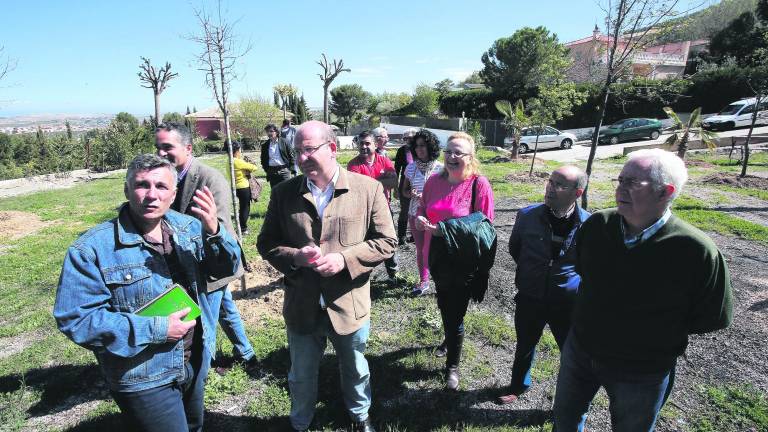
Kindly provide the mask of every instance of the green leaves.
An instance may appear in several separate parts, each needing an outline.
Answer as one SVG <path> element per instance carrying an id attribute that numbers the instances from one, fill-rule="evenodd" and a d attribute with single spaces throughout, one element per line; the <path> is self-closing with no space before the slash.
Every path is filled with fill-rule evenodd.
<path id="1" fill-rule="evenodd" d="M 496 40 L 488 51 L 482 55 L 483 69 L 480 73 L 485 82 L 498 94 L 504 95 L 535 96 L 537 88 L 544 84 L 562 80 L 571 61 L 564 45 L 560 44 L 556 35 L 550 33 L 543 25 L 536 28 L 525 27 L 517 31 L 510 37 Z"/>
<path id="2" fill-rule="evenodd" d="M 687 145 L 691 137 L 698 137 L 712 151 L 716 146 L 715 140 L 718 136 L 717 134 L 703 129 L 701 125 L 701 108 L 696 108 L 690 115 L 688 121 L 684 124 L 671 107 L 664 107 L 663 110 L 674 123 L 673 128 L 672 135 L 665 140 L 664 146 L 672 150 L 676 150 L 680 159 L 684 158 L 687 150 Z"/>

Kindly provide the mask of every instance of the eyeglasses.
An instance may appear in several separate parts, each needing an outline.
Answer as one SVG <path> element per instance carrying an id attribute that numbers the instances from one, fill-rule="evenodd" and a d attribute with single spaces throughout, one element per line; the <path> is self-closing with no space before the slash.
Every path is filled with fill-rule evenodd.
<path id="1" fill-rule="evenodd" d="M 467 153 L 463 153 L 458 151 L 444 150 L 443 151 L 444 155 L 447 157 L 453 156 L 457 158 L 461 158 L 469 154 Z"/>
<path id="2" fill-rule="evenodd" d="M 636 190 L 651 184 L 651 181 L 645 180 L 639 180 L 632 178 L 627 178 L 619 177 L 611 180 L 614 186 L 617 188 L 621 186 L 628 190 Z"/>
<path id="3" fill-rule="evenodd" d="M 326 145 L 330 143 L 328 141 L 316 147 L 311 147 L 295 148 L 295 152 L 300 155 L 309 156 L 313 155 L 316 152 L 321 148 Z"/>
<path id="4" fill-rule="evenodd" d="M 572 189 L 576 186 L 572 185 L 569 185 L 553 182 L 551 179 L 547 181 L 547 185 L 557 191 L 564 191 Z"/>

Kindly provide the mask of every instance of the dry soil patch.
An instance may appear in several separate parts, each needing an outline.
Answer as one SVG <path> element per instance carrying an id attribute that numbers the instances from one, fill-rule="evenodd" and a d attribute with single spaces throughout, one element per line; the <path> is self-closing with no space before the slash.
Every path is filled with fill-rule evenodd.
<path id="1" fill-rule="evenodd" d="M 250 324 L 258 324 L 263 316 L 274 318 L 281 318 L 284 293 L 282 289 L 282 275 L 268 263 L 261 259 L 250 261 L 252 271 L 246 273 L 246 291 L 240 291 L 240 280 L 231 285 L 233 296 L 244 321 Z"/>
<path id="2" fill-rule="evenodd" d="M 551 173 L 539 171 L 534 171 L 532 176 L 527 175 L 529 174 L 522 173 L 518 173 L 508 174 L 504 179 L 512 183 L 530 183 L 541 184 L 543 179 L 548 179 Z"/>
<path id="3" fill-rule="evenodd" d="M 36 215 L 31 213 L 16 211 L 0 211 L 0 239 L 7 240 L 16 240 L 31 234 L 43 228 L 52 224 L 52 222 L 44 222 Z"/>
<path id="4" fill-rule="evenodd" d="M 731 173 L 714 173 L 716 174 L 709 175 L 701 179 L 701 183 L 708 184 L 734 186 L 732 187 L 754 188 L 768 190 L 768 178 L 766 178 L 750 175 L 744 177 L 740 177 Z"/>

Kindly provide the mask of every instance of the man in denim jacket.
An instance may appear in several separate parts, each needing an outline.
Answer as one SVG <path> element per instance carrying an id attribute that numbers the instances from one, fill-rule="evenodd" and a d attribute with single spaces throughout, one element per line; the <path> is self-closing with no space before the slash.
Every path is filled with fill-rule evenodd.
<path id="1" fill-rule="evenodd" d="M 94 352 L 110 391 L 125 417 L 130 430 L 167 431 L 201 430 L 203 423 L 203 391 L 211 356 L 215 349 L 216 323 L 206 292 L 206 275 L 222 277 L 233 274 L 239 266 L 240 249 L 236 241 L 218 221 L 213 195 L 207 187 L 195 192 L 195 218 L 169 210 L 176 194 L 176 170 L 169 162 L 156 155 L 138 155 L 128 166 L 124 191 L 128 202 L 120 208 L 118 217 L 92 228 L 71 245 L 65 258 L 57 291 L 54 313 L 59 329 L 74 342 Z M 203 312 L 199 320 L 182 321 L 191 309 L 184 309 L 168 316 L 143 317 L 134 312 L 162 293 L 175 283 L 182 285 Z"/>
<path id="2" fill-rule="evenodd" d="M 558 345 L 562 349 L 570 327 L 570 317 L 574 298 L 578 289 L 580 277 L 575 271 L 575 234 L 590 214 L 577 206 L 576 201 L 582 194 L 588 178 L 579 168 L 572 166 L 563 166 L 553 172 L 546 185 L 545 202 L 524 208 L 518 212 L 509 243 L 509 251 L 517 265 L 515 279 L 517 289 L 515 315 L 515 327 L 517 338 L 510 388 L 507 394 L 499 397 L 498 401 L 502 404 L 514 403 L 531 385 L 531 369 L 535 354 L 535 347 L 541 337 L 544 327 L 548 324 Z"/>

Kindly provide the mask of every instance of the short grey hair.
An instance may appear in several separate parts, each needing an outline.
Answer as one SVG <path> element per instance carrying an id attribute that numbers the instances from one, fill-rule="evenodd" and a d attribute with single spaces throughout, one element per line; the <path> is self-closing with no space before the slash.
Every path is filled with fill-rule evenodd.
<path id="1" fill-rule="evenodd" d="M 644 149 L 629 153 L 627 163 L 639 160 L 645 160 L 650 161 L 650 166 L 649 177 L 652 182 L 655 189 L 660 190 L 666 185 L 672 184 L 676 189 L 670 197 L 670 202 L 678 197 L 688 179 L 687 169 L 683 160 L 676 156 L 676 154 L 660 149 Z"/>
<path id="2" fill-rule="evenodd" d="M 377 127 L 372 130 L 374 137 L 380 137 L 386 131 L 388 135 L 388 132 L 386 128 L 382 127 Z"/>
<path id="3" fill-rule="evenodd" d="M 575 167 L 577 171 L 576 188 L 579 189 L 585 189 L 587 185 L 588 181 L 588 177 L 586 173 L 581 169 L 577 167 Z"/>
<path id="4" fill-rule="evenodd" d="M 189 146 L 193 144 L 192 134 L 190 130 L 185 124 L 176 122 L 164 122 L 157 126 L 155 133 L 161 130 L 169 132 L 174 132 L 178 134 L 181 140 L 181 143 L 186 146 Z"/>
<path id="5" fill-rule="evenodd" d="M 137 172 L 152 170 L 159 168 L 165 167 L 171 172 L 173 180 L 173 187 L 176 187 L 178 175 L 175 167 L 166 159 L 160 157 L 155 154 L 147 153 L 149 154 L 141 154 L 135 157 L 129 164 L 126 173 L 125 182 L 130 185 L 132 185 Z"/>
<path id="6" fill-rule="evenodd" d="M 416 134 L 419 130 L 418 128 L 412 127 L 407 129 L 403 132 L 403 136 L 411 135 L 412 136 Z"/>

